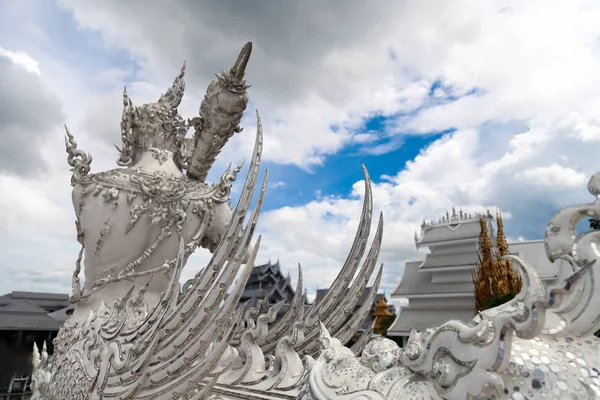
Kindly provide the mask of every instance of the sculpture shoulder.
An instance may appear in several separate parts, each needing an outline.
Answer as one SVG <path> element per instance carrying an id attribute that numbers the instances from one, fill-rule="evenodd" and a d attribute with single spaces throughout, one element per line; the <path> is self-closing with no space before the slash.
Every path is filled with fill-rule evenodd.
<path id="1" fill-rule="evenodd" d="M 213 197 L 216 192 L 214 186 L 205 183 L 190 179 L 184 175 L 175 176 L 161 172 L 148 173 L 138 169 L 118 168 L 94 174 L 89 174 L 74 184 L 74 194 L 79 193 L 83 197 L 102 194 L 106 197 L 117 197 L 120 192 L 126 192 L 131 195 L 141 195 L 162 201 L 189 200 Z"/>

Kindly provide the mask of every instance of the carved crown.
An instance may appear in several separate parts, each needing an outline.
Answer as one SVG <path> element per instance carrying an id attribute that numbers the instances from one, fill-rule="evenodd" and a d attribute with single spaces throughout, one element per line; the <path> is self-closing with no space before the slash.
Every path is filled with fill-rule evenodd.
<path id="1" fill-rule="evenodd" d="M 145 104 L 140 107 L 134 107 L 125 87 L 123 98 L 123 113 L 121 125 L 121 132 L 123 147 L 119 149 L 120 157 L 117 163 L 124 166 L 132 163 L 137 150 L 159 149 L 169 151 L 175 154 L 179 152 L 188 129 L 189 125 L 178 113 L 177 109 L 183 97 L 185 88 L 184 76 L 185 72 L 185 61 L 180 73 L 175 79 L 172 85 L 159 99 L 156 103 Z"/>

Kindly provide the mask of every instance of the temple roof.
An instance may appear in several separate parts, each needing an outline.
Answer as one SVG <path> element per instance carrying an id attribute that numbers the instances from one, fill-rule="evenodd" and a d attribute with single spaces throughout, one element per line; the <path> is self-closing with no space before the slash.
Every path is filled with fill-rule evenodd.
<path id="1" fill-rule="evenodd" d="M 62 324 L 66 319 L 66 311 L 72 307 L 69 301 L 69 295 L 65 294 L 26 292 L 13 291 L 0 297 L 0 330 L 48 330 L 55 331 L 59 329 Z"/>
<path id="2" fill-rule="evenodd" d="M 22 300 L 27 300 L 49 312 L 52 312 L 70 306 L 69 298 L 68 294 L 47 293 L 39 292 L 35 292 L 13 291 L 13 292 L 0 296 L 0 308 L 4 307 L 12 303 Z"/>
<path id="3" fill-rule="evenodd" d="M 423 262 L 420 261 L 406 262 L 403 275 L 396 289 L 392 292 L 392 296 L 404 296 L 430 294 L 447 293 L 473 293 L 473 282 L 467 282 L 432 283 L 432 279 L 433 273 L 419 268 Z"/>
<path id="4" fill-rule="evenodd" d="M 421 226 L 421 231 L 420 235 L 415 234 L 415 241 L 417 248 L 428 246 L 450 241 L 478 241 L 480 230 L 480 220 L 483 216 L 488 219 L 488 223 L 494 220 L 491 215 L 476 214 L 472 215 L 468 214 L 463 215 L 441 219 L 437 221 L 423 222 Z"/>
<path id="5" fill-rule="evenodd" d="M 49 316 L 47 311 L 39 307 L 29 300 L 19 300 L 0 309 L 0 330 L 50 330 L 54 331 L 59 329 L 62 323 Z"/>
<path id="6" fill-rule="evenodd" d="M 395 297 L 429 294 L 456 293 L 473 293 L 473 282 L 462 282 L 434 283 L 433 275 L 444 272 L 439 270 L 427 271 L 435 266 L 441 268 L 462 265 L 466 267 L 470 265 L 477 266 L 477 253 L 475 247 L 471 253 L 460 253 L 460 257 L 470 262 L 466 263 L 456 262 L 456 254 L 434 254 L 430 253 L 425 256 L 425 261 L 412 261 L 406 263 L 404 272 L 399 284 L 391 295 Z M 512 254 L 522 257 L 534 266 L 541 279 L 545 281 L 556 279 L 559 269 L 564 261 L 560 260 L 552 264 L 546 257 L 543 240 L 531 241 L 517 242 L 509 244 L 509 249 Z M 430 263 L 432 258 L 441 261 L 437 263 Z M 444 273 L 452 273 L 450 268 Z M 443 260 L 448 260 L 444 265 Z"/>
<path id="7" fill-rule="evenodd" d="M 241 296 L 241 301 L 248 301 L 250 306 L 254 306 L 258 300 L 267 297 L 271 300 L 270 303 L 278 302 L 282 300 L 291 301 L 295 294 L 295 290 L 291 283 L 291 277 L 283 275 L 279 261 L 274 264 L 270 262 L 266 264 L 255 266 L 252 270 L 248 279 L 244 290 Z"/>

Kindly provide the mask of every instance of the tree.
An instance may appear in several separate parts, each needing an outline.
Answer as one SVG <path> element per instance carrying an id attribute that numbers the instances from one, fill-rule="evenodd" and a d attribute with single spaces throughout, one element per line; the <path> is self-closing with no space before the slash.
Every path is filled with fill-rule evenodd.
<path id="1" fill-rule="evenodd" d="M 387 338 L 387 332 L 394 322 L 397 316 L 398 315 L 394 314 L 393 315 L 386 317 L 385 317 L 381 323 L 381 327 L 383 330 L 384 331 L 383 336 L 386 336 Z"/>

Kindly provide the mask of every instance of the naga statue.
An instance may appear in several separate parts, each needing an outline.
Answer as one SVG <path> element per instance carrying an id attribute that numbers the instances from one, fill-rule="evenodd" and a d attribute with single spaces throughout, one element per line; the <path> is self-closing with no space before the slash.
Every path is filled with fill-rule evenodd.
<path id="1" fill-rule="evenodd" d="M 263 126 L 258 112 L 254 150 L 236 208 L 230 208 L 231 188 L 242 167 L 228 168 L 214 185 L 203 182 L 217 155 L 233 134 L 241 132 L 239 125 L 248 100 L 245 72 L 252 46 L 248 42 L 233 65 L 209 85 L 198 116 L 186 121 L 176 111 L 183 97 L 185 64 L 171 87 L 154 103 L 135 108 L 125 90 L 118 169 L 90 174 L 92 157 L 81 150 L 67 129 L 66 142 L 76 218 L 77 238 L 81 245 L 73 276 L 74 312 L 54 340 L 54 352 L 50 357 L 45 346 L 33 349 L 33 400 L 166 399 L 398 400 L 403 399 L 459 400 L 476 399 L 600 399 L 600 340 L 592 334 L 600 328 L 600 280 L 596 276 L 600 263 L 600 230 L 577 234 L 576 224 L 585 217 L 600 218 L 600 173 L 592 176 L 587 189 L 597 198 L 593 203 L 566 208 L 555 215 L 546 229 L 546 251 L 550 260 L 565 259 L 572 270 L 561 272 L 558 285 L 546 288 L 532 266 L 515 256 L 506 256 L 520 269 L 523 285 L 520 294 L 504 305 L 477 313 L 471 322 L 449 321 L 439 327 L 412 333 L 404 349 L 385 337 L 372 337 L 372 329 L 350 344 L 372 307 L 382 276 L 383 265 L 375 272 L 384 229 L 381 214 L 368 252 L 373 203 L 370 178 L 364 166 L 365 195 L 359 225 L 346 261 L 324 297 L 311 305 L 304 305 L 302 270 L 299 264 L 296 294 L 289 304 L 279 303 L 265 310 L 266 299 L 249 308 L 239 300 L 256 259 L 261 239 L 251 242 L 266 192 L 268 170 L 259 186 Z M 211 261 L 181 285 L 181 273 L 189 257 L 200 246 L 212 252 Z M 80 285 L 81 262 L 85 267 L 85 286 Z M 185 138 L 190 127 L 195 131 L 192 138 Z M 259 195 L 250 213 L 257 186 Z"/>

